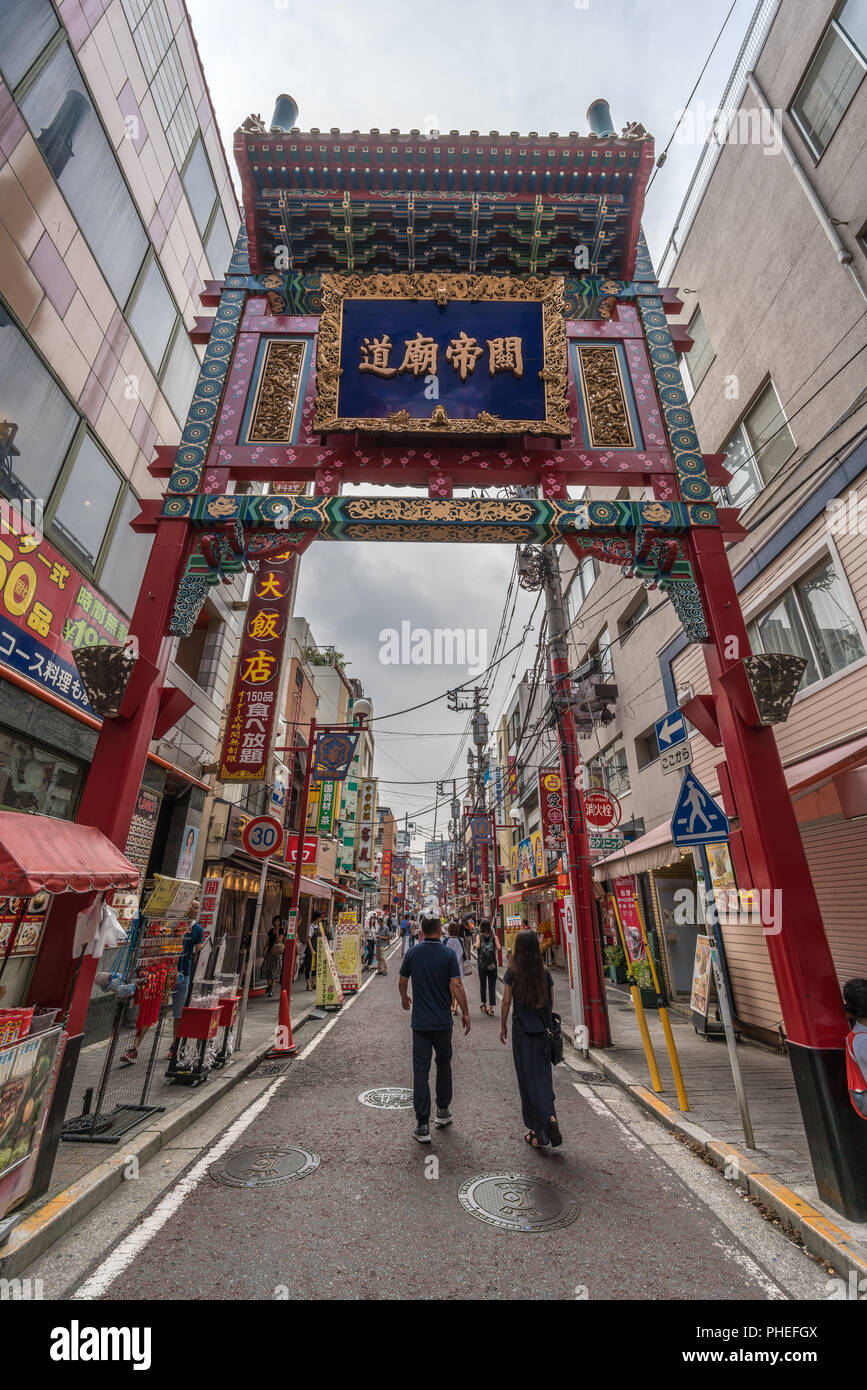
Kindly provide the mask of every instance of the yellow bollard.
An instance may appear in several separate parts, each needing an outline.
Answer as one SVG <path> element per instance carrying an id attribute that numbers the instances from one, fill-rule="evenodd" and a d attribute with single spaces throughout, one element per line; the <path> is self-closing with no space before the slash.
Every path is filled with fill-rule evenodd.
<path id="1" fill-rule="evenodd" d="M 660 1001 L 658 1008 L 678 1097 L 680 1110 L 686 1112 L 689 1108 L 681 1070 L 668 1014 L 666 1007 Z M 640 906 L 636 900 L 636 908 L 641 928 L 642 936 L 657 998 L 661 1001 L 662 995 L 656 970 L 646 933 Z"/>

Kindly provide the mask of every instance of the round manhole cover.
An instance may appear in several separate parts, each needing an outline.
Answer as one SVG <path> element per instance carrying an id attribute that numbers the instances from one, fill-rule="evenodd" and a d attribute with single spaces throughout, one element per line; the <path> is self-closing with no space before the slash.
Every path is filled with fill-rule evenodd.
<path id="1" fill-rule="evenodd" d="M 479 1219 L 498 1228 L 518 1231 L 541 1232 L 560 1229 L 574 1222 L 578 1215 L 577 1203 L 565 1195 L 553 1182 L 533 1176 L 516 1174 L 486 1174 L 465 1182 L 459 1190 L 459 1200 L 466 1210 Z"/>
<path id="2" fill-rule="evenodd" d="M 378 1087 L 364 1091 L 358 1096 L 358 1100 L 364 1105 L 376 1108 L 393 1109 L 411 1109 L 413 1105 L 413 1094 L 410 1089 L 395 1087 Z"/>
<path id="3" fill-rule="evenodd" d="M 318 1154 L 296 1147 L 283 1149 L 272 1148 L 236 1150 L 209 1167 L 209 1175 L 216 1181 L 230 1186 L 247 1187 L 270 1184 L 304 1177 L 318 1167 L 320 1160 Z"/>

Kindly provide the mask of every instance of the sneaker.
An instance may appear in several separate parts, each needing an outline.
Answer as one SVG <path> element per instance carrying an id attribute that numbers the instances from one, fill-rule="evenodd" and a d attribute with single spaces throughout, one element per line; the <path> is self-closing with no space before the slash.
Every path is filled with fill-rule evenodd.
<path id="1" fill-rule="evenodd" d="M 437 1107 L 435 1122 L 436 1127 L 443 1127 L 452 1123 L 453 1118 L 449 1109 Z"/>
<path id="2" fill-rule="evenodd" d="M 431 1141 L 430 1128 L 428 1122 L 418 1122 L 413 1132 L 413 1136 L 419 1143 L 428 1143 Z"/>

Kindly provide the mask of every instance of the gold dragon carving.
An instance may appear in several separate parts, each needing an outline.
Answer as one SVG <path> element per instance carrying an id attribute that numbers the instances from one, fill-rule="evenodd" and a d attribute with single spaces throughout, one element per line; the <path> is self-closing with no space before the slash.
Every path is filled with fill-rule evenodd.
<path id="1" fill-rule="evenodd" d="M 302 342 L 273 340 L 267 344 L 262 370 L 247 437 L 247 443 L 284 443 L 291 440 L 305 347 Z"/>
<path id="2" fill-rule="evenodd" d="M 617 350 L 613 345 L 582 345 L 577 349 L 589 425 L 590 438 L 586 442 L 590 448 L 634 448 L 635 443 L 621 378 Z"/>

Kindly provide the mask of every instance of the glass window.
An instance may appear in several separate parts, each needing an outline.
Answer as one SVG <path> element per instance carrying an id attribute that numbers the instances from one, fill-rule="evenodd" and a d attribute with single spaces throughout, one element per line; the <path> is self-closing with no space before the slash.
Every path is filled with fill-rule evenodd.
<path id="1" fill-rule="evenodd" d="M 125 305 L 148 246 L 144 229 L 121 174 L 117 161 L 86 91 L 80 72 L 67 46 L 60 48 L 20 104 L 21 110 L 118 303 Z"/>
<path id="2" fill-rule="evenodd" d="M 172 41 L 171 26 L 163 0 L 122 0 L 123 5 L 148 82 L 153 78 Z"/>
<path id="3" fill-rule="evenodd" d="M 161 389 L 178 421 L 183 425 L 186 421 L 187 412 L 198 377 L 200 362 L 190 342 L 182 321 L 178 328 L 165 368 L 161 385 Z"/>
<path id="4" fill-rule="evenodd" d="M 817 159 L 825 151 L 867 69 L 867 6 L 863 0 L 846 0 L 827 30 L 792 104 L 792 114 Z"/>
<path id="5" fill-rule="evenodd" d="M 189 150 L 197 129 L 197 121 L 189 89 L 185 90 L 166 129 L 166 132 L 177 166 L 181 168 Z"/>
<path id="6" fill-rule="evenodd" d="M 223 213 L 219 208 L 214 219 L 213 225 L 205 243 L 205 250 L 214 278 L 222 278 L 226 275 L 233 251 L 233 245 Z"/>
<path id="7" fill-rule="evenodd" d="M 607 677 L 614 677 L 614 663 L 610 628 L 606 626 L 600 636 L 598 648 L 600 667 L 602 674 Z"/>
<path id="8" fill-rule="evenodd" d="M 756 620 L 755 627 L 759 640 L 759 650 L 774 653 L 789 653 L 807 658 L 808 664 L 801 684 L 811 684 L 820 677 L 812 654 L 802 618 L 793 595 L 790 591 Z"/>
<path id="9" fill-rule="evenodd" d="M 153 536 L 136 532 L 130 529 L 130 523 L 140 510 L 140 503 L 133 493 L 128 491 L 123 501 L 119 518 L 111 539 L 105 561 L 100 572 L 99 586 L 128 616 L 132 615 L 152 543 Z"/>
<path id="10" fill-rule="evenodd" d="M 66 480 L 52 522 L 52 528 L 68 543 L 74 546 L 89 569 L 93 569 L 100 551 L 120 488 L 120 479 L 89 435 L 85 435 Z"/>
<path id="11" fill-rule="evenodd" d="M 8 730 L 2 729 L 0 733 L 0 806 L 8 810 L 72 819 L 82 775 L 81 765 Z"/>
<path id="12" fill-rule="evenodd" d="M 594 789 L 606 789 L 616 796 L 621 797 L 629 793 L 630 785 L 624 740 L 621 735 L 606 749 L 588 762 L 588 776 L 587 785 Z"/>
<path id="13" fill-rule="evenodd" d="M 857 625 L 855 608 L 848 590 L 834 569 L 834 563 L 830 560 L 797 583 L 796 590 L 810 637 L 814 646 L 823 676 L 828 676 L 861 658 L 865 653 Z"/>
<path id="14" fill-rule="evenodd" d="M 647 615 L 650 610 L 649 600 L 645 593 L 640 599 L 639 603 L 620 624 L 621 641 L 625 641 L 639 622 Z"/>
<path id="15" fill-rule="evenodd" d="M 212 174 L 202 140 L 198 138 L 195 144 L 188 164 L 183 174 L 182 179 L 196 223 L 201 234 L 205 233 L 217 196 Z"/>
<path id="16" fill-rule="evenodd" d="M 158 374 L 171 333 L 178 316 L 178 311 L 161 273 L 156 259 L 152 259 L 137 291 L 133 307 L 127 317 L 154 372 Z"/>
<path id="17" fill-rule="evenodd" d="M 0 0 L 0 68 L 8 86 L 14 89 L 59 26 L 59 21 L 50 0 Z"/>
<path id="18" fill-rule="evenodd" d="M 682 359 L 686 367 L 689 382 L 693 392 L 697 390 L 715 356 L 700 309 L 697 308 L 689 323 L 688 334 L 693 340 L 693 346 Z"/>
<path id="19" fill-rule="evenodd" d="M 765 482 L 769 481 L 794 451 L 795 443 L 784 416 L 775 388 L 769 382 L 746 415 L 744 423 L 755 457 L 755 461 Z"/>
<path id="20" fill-rule="evenodd" d="M 48 498 L 59 474 L 79 421 L 79 416 L 12 320 L 0 305 L 0 489 L 9 498 Z"/>
<path id="21" fill-rule="evenodd" d="M 754 498 L 760 489 L 761 480 L 752 458 L 752 453 L 744 428 L 740 425 L 725 448 L 725 467 L 733 476 L 727 487 L 719 489 L 717 497 L 724 504 L 743 508 Z"/>

